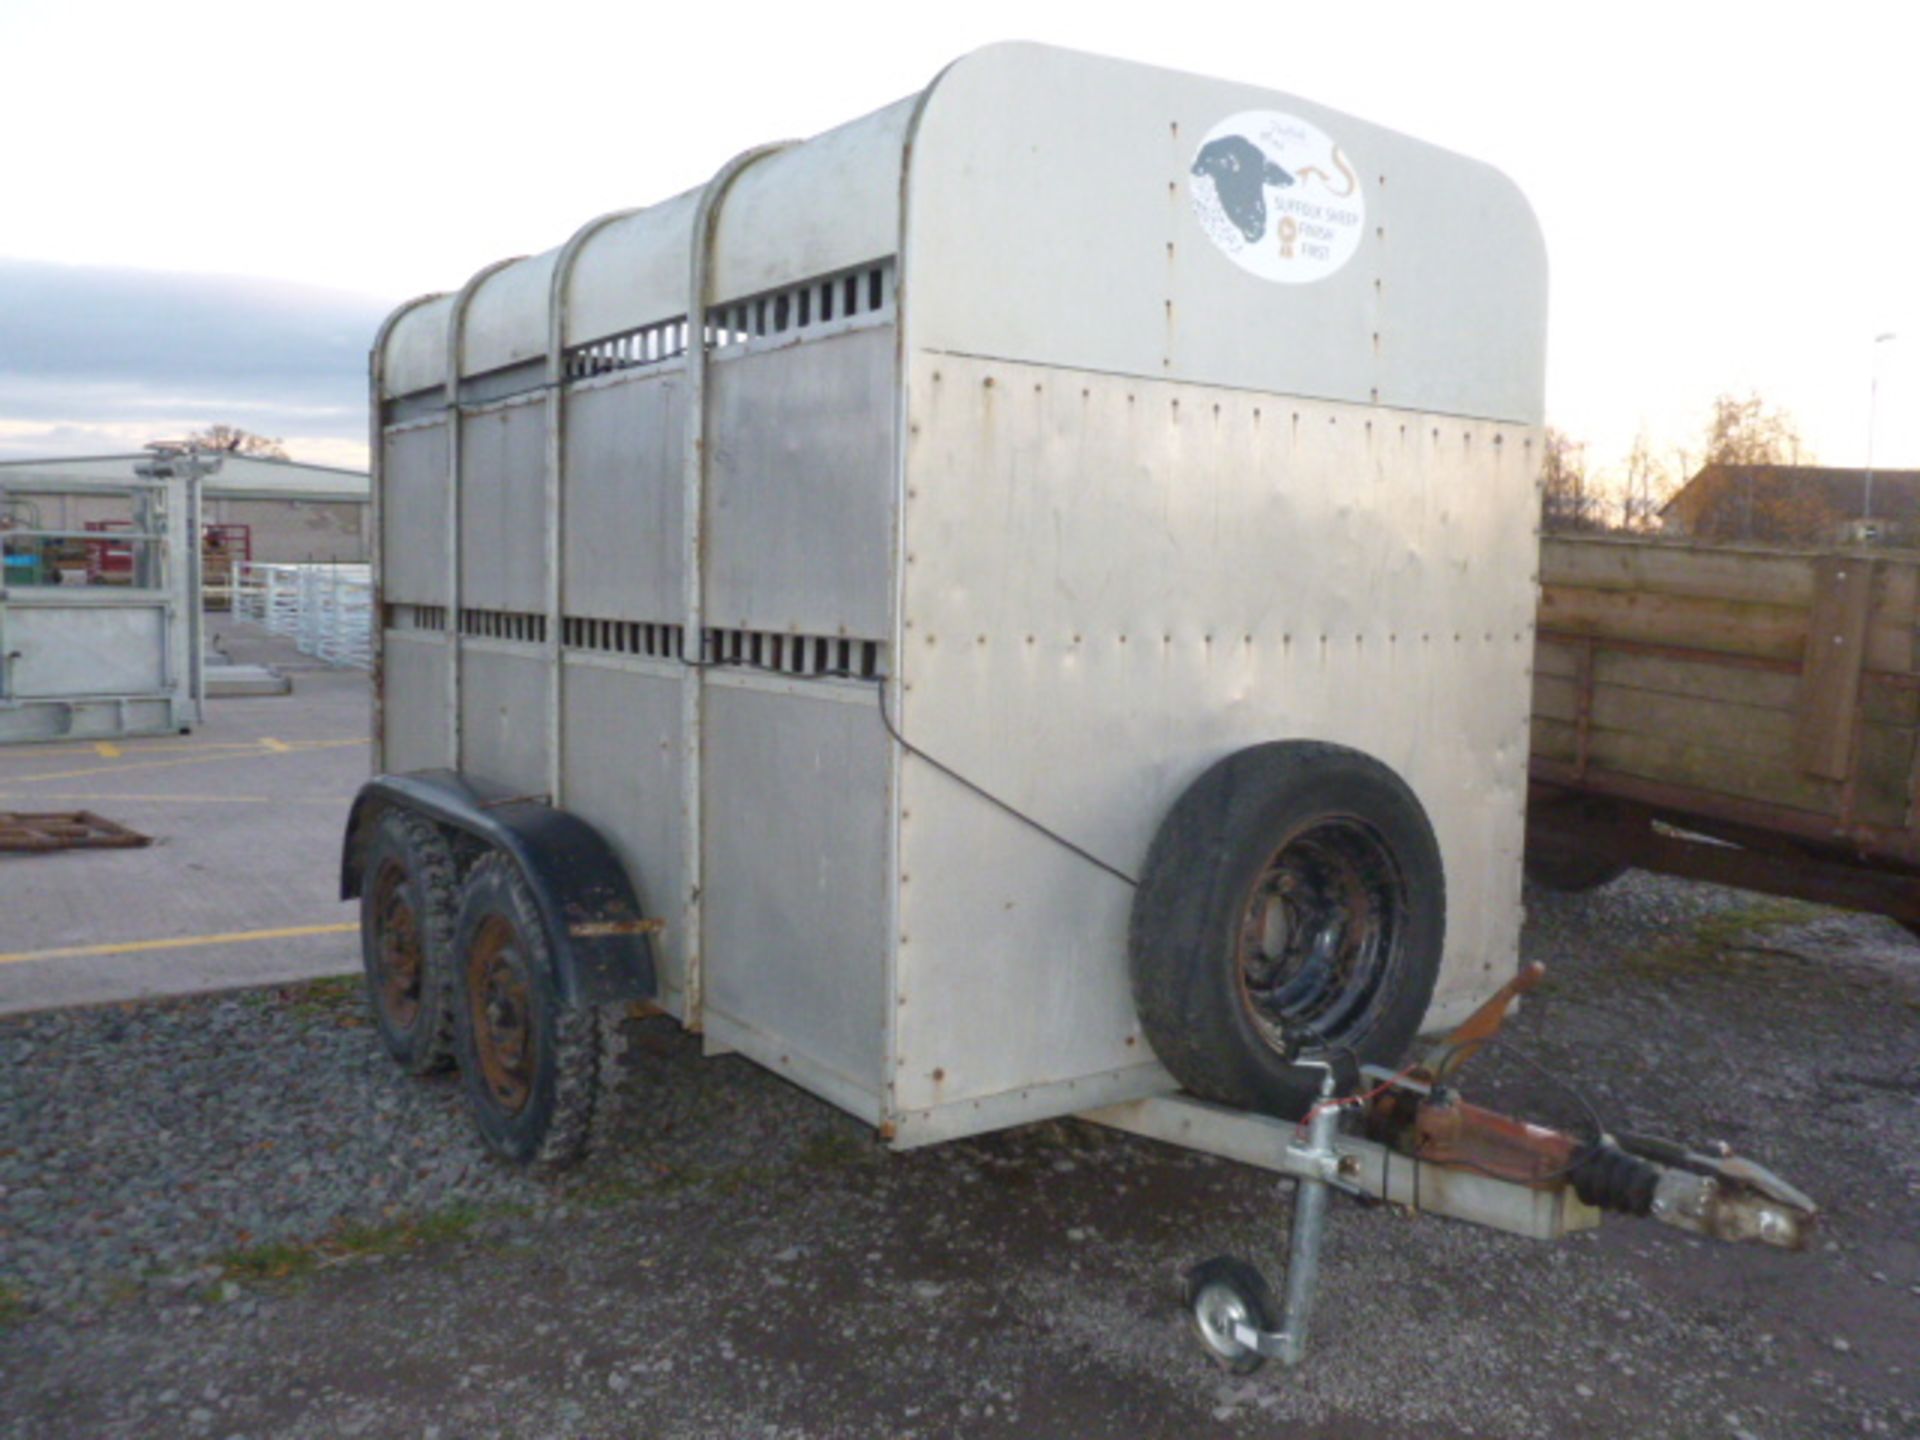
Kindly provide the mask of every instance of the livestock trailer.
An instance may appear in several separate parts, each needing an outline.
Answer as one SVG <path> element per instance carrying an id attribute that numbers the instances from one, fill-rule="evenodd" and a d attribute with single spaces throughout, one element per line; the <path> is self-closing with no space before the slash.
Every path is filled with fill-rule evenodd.
<path id="1" fill-rule="evenodd" d="M 871 1124 L 897 1148 L 1078 1112 L 1232 1151 L 1239 1117 L 1315 1115 L 1306 1151 L 1260 1132 L 1240 1148 L 1320 1182 L 1361 1183 L 1333 1161 L 1356 1072 L 1473 1013 L 1516 973 L 1547 281 L 1539 229 L 1517 189 L 1492 168 L 1290 95 L 1023 44 L 964 57 L 919 94 L 806 142 L 747 151 L 694 191 L 587 223 L 557 250 L 486 267 L 456 292 L 406 304 L 381 329 L 371 358 L 377 555 L 376 772 L 348 823 L 342 892 L 361 899 L 370 996 L 388 1047 L 416 1070 L 458 1057 L 482 1134 L 504 1156 L 550 1162 L 578 1153 L 604 1095 L 608 1041 L 626 1005 L 645 1002 Z M 1510 1219 L 1535 1234 L 1578 1223 L 1565 1165 L 1542 1166 Z M 1422 1167 L 1355 1159 L 1377 1193 L 1398 1195 Z M 1179 1089 L 1222 1108 L 1155 1109 Z"/>

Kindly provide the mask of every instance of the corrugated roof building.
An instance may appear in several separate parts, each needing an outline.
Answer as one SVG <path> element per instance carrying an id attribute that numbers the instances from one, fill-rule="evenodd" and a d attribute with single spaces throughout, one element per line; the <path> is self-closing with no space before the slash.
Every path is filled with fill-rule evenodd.
<path id="1" fill-rule="evenodd" d="M 1798 465 L 1708 465 L 1701 468 L 1659 512 L 1665 530 L 1704 539 L 1769 541 L 1779 543 L 1829 543 L 1844 537 L 1854 523 L 1870 518 L 1879 523 L 1883 539 L 1920 540 L 1920 469 L 1845 468 Z"/>
<path id="2" fill-rule="evenodd" d="M 246 525 L 254 561 L 364 563 L 370 556 L 370 481 L 367 472 L 264 457 L 229 454 L 203 484 L 203 518 L 209 524 Z M 134 466 L 152 457 L 144 453 L 0 461 L 0 487 L 34 497 L 46 527 L 79 530 L 87 521 L 116 517 L 124 507 L 70 489 L 74 482 L 100 483 L 134 479 Z"/>

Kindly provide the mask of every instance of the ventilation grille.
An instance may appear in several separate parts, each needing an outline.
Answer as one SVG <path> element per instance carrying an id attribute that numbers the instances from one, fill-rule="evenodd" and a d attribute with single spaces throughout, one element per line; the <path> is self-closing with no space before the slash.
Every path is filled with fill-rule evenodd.
<path id="1" fill-rule="evenodd" d="M 769 345 L 858 325 L 883 323 L 892 317 L 895 264 L 891 258 L 722 304 L 709 311 L 706 338 L 711 349 L 725 351 L 753 345 Z M 565 358 L 565 377 L 571 381 L 652 366 L 682 358 L 688 349 L 688 323 L 683 317 L 653 323 L 568 349 Z"/>
<path id="2" fill-rule="evenodd" d="M 684 658 L 684 626 L 677 624 L 663 624 L 569 616 L 562 619 L 562 644 L 573 649 L 601 653 L 629 655 L 678 660 Z"/>
<path id="3" fill-rule="evenodd" d="M 842 329 L 856 322 L 878 323 L 892 315 L 894 261 L 888 259 L 714 307 L 709 313 L 708 338 L 714 348 L 725 349 L 759 341 L 777 341 L 829 328 Z"/>
<path id="4" fill-rule="evenodd" d="M 654 323 L 570 349 L 565 355 L 565 376 L 571 380 L 659 364 L 683 356 L 687 347 L 687 321 L 683 318 Z"/>
<path id="5" fill-rule="evenodd" d="M 545 615 L 537 613 L 463 608 L 460 613 L 460 635 L 467 637 L 542 643 L 546 640 L 547 625 Z"/>
<path id="6" fill-rule="evenodd" d="M 885 647 L 876 641 L 834 636 L 805 635 L 733 629 L 710 629 L 705 632 L 705 661 L 714 666 L 739 666 L 807 678 L 826 676 L 871 679 L 885 677 Z"/>
<path id="7" fill-rule="evenodd" d="M 389 629 L 444 632 L 447 626 L 447 611 L 445 606 L 402 603 L 388 603 L 385 607 L 385 627 Z"/>
<path id="8" fill-rule="evenodd" d="M 846 678 L 877 679 L 886 676 L 885 646 L 879 642 L 846 637 L 711 628 L 704 631 L 700 663 L 717 668 L 740 667 L 802 678 Z M 562 643 L 571 650 L 687 662 L 684 626 L 571 616 L 562 620 Z"/>

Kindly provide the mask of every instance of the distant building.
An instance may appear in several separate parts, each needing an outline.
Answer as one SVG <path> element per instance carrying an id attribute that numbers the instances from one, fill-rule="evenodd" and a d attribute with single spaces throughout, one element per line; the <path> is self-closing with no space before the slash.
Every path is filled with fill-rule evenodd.
<path id="1" fill-rule="evenodd" d="M 370 557 L 370 478 L 366 472 L 262 457 L 228 454 L 202 485 L 204 523 L 246 526 L 253 561 L 362 563 Z M 88 521 L 111 518 L 125 511 L 107 500 L 61 488 L 71 481 L 123 481 L 135 478 L 134 466 L 152 457 L 140 453 L 0 462 L 0 484 L 10 492 L 30 496 L 38 510 L 41 527 L 77 531 Z"/>
<path id="2" fill-rule="evenodd" d="M 1836 542 L 1920 543 L 1920 470 L 1873 469 L 1786 465 L 1709 465 L 1701 468 L 1660 511 L 1661 527 L 1669 533 L 1716 540 L 1820 544 Z M 1868 513 L 1868 473 L 1871 477 L 1871 517 Z"/>

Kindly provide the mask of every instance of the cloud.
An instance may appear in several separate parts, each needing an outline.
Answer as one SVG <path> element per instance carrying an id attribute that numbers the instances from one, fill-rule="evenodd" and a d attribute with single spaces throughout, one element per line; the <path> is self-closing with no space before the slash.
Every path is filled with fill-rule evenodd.
<path id="1" fill-rule="evenodd" d="M 282 438 L 294 458 L 361 465 L 366 459 L 366 354 L 390 302 L 374 297 L 250 279 L 0 260 L 0 455 L 12 457 L 126 450 L 212 423 L 228 423 Z"/>

